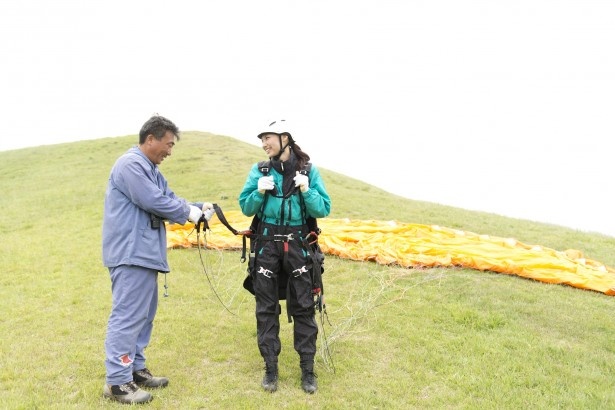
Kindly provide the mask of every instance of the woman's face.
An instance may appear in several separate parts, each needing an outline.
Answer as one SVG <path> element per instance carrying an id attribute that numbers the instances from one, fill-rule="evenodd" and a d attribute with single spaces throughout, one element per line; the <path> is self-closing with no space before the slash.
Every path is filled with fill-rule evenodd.
<path id="1" fill-rule="evenodd" d="M 262 148 L 266 153 L 269 158 L 274 157 L 279 154 L 281 148 L 279 135 L 274 133 L 267 133 L 262 136 L 261 139 Z M 283 138 L 287 138 L 285 135 Z"/>

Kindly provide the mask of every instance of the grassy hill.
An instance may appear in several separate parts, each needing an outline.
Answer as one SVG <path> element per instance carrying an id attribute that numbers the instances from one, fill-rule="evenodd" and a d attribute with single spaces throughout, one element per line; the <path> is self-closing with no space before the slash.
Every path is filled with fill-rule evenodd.
<path id="1" fill-rule="evenodd" d="M 292 347 L 292 327 L 282 319 L 279 392 L 266 394 L 260 388 L 263 366 L 255 341 L 254 298 L 240 287 L 246 270 L 236 251 L 205 251 L 205 261 L 217 291 L 235 315 L 228 314 L 216 299 L 204 275 L 196 249 L 169 250 L 168 298 L 162 296 L 148 357 L 148 367 L 171 378 L 170 388 L 154 392 L 153 408 L 473 408 L 615 408 L 613 377 L 615 373 L 615 298 L 564 286 L 550 285 L 505 275 L 462 269 L 405 269 L 327 257 L 325 279 L 330 324 L 324 324 L 335 368 L 319 354 L 316 365 L 320 389 L 313 397 L 300 391 L 298 359 Z M 137 136 L 128 136 L 0 152 L 0 259 L 4 273 L 0 277 L 0 395 L 3 409 L 120 407 L 101 398 L 104 375 L 104 339 L 111 298 L 109 274 L 102 265 L 100 245 L 103 197 L 110 169 L 117 157 L 137 142 Z M 320 168 L 333 202 L 331 218 L 398 220 L 404 222 L 433 224 L 504 237 L 561 250 L 578 248 L 588 257 L 615 267 L 614 238 L 554 226 L 401 198 L 349 177 Z M 259 148 L 228 137 L 187 131 L 161 168 L 175 193 L 191 200 L 218 202 L 223 209 L 238 209 L 237 198 L 251 164 L 265 157 Z M 317 166 L 318 153 L 311 153 Z"/>

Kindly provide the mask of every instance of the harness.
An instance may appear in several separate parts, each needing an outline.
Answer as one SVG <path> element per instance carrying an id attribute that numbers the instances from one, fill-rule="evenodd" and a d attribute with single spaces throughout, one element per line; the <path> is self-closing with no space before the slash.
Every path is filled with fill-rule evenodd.
<path id="1" fill-rule="evenodd" d="M 319 301 L 323 290 L 322 279 L 324 256 L 318 244 L 318 237 L 321 231 L 318 226 L 316 218 L 307 215 L 304 201 L 302 196 L 298 193 L 299 189 L 295 188 L 284 195 L 278 195 L 277 188 L 274 186 L 273 192 L 265 194 L 265 198 L 259 212 L 254 216 L 249 230 L 253 233 L 250 236 L 250 253 L 251 263 L 255 260 L 255 250 L 256 240 L 283 242 L 283 263 L 286 267 L 286 259 L 289 248 L 289 242 L 293 240 L 298 240 L 306 252 L 312 259 L 313 268 L 310 272 L 314 295 L 319 297 Z M 258 234 L 263 212 L 265 208 L 269 195 L 282 199 L 281 212 L 281 222 L 284 222 L 286 200 L 295 194 L 299 195 L 302 218 L 308 229 L 308 234 L 304 237 L 296 237 L 292 232 L 288 234 L 282 234 L 266 235 Z M 268 176 L 272 166 L 270 160 L 258 162 L 257 167 L 264 176 Z M 250 282 L 251 278 L 249 275 L 244 282 L 244 287 L 254 295 L 254 292 Z M 307 163 L 299 172 L 304 175 L 309 175 L 312 163 Z M 290 288 L 287 283 L 286 295 L 280 295 L 280 299 L 288 299 Z M 289 205 L 289 212 L 288 219 L 291 215 L 292 209 Z M 242 254 L 242 261 L 245 260 L 245 250 Z M 317 306 L 322 311 L 322 304 L 318 303 Z M 253 266 L 248 265 L 248 274 Z M 289 322 L 291 321 L 289 314 Z"/>
<path id="2" fill-rule="evenodd" d="M 298 188 L 291 190 L 285 195 L 279 195 L 277 191 L 277 187 L 274 186 L 270 193 L 265 193 L 265 198 L 261 206 L 260 211 L 254 217 L 250 228 L 257 228 L 260 221 L 259 213 L 262 215 L 262 213 L 266 205 L 269 195 L 279 198 L 283 200 L 281 208 L 281 221 L 284 221 L 285 213 L 285 203 L 288 198 L 295 194 L 298 194 Z M 320 230 L 318 227 L 316 218 L 310 216 L 306 216 L 305 207 L 303 198 L 300 194 L 299 196 L 301 204 L 302 218 L 306 223 L 310 232 L 316 234 L 316 241 L 319 234 L 320 234 Z M 272 167 L 270 159 L 266 161 L 260 161 L 257 165 L 257 167 L 264 176 L 268 176 Z M 308 162 L 299 173 L 309 176 L 312 164 Z M 289 220 L 291 217 L 291 209 L 289 206 Z"/>
<path id="3" fill-rule="evenodd" d="M 267 193 L 259 211 L 253 218 L 250 228 L 250 260 L 248 268 L 248 275 L 244 281 L 244 287 L 254 295 L 254 291 L 251 287 L 251 276 L 255 263 L 255 245 L 257 237 L 262 240 L 284 241 L 284 265 L 286 265 L 286 257 L 290 240 L 299 240 L 303 248 L 311 259 L 312 267 L 309 271 L 311 276 L 312 292 L 314 299 L 314 308 L 319 311 L 325 350 L 325 361 L 329 361 L 335 374 L 335 368 L 331 354 L 325 330 L 325 317 L 330 326 L 325 302 L 322 276 L 324 272 L 324 255 L 318 243 L 318 238 L 321 232 L 316 218 L 307 215 L 303 196 L 298 192 L 298 188 L 293 189 L 286 195 L 278 195 L 275 185 L 273 192 Z M 298 194 L 300 199 L 302 218 L 308 228 L 308 234 L 297 238 L 292 233 L 287 235 L 258 236 L 260 221 L 259 213 L 262 215 L 269 195 L 283 199 L 281 214 L 282 222 L 284 218 L 284 202 L 294 194 Z M 272 166 L 270 160 L 258 162 L 257 166 L 263 176 L 267 176 Z M 311 163 L 307 163 L 299 172 L 304 175 L 309 175 L 311 168 Z M 290 276 L 286 286 L 286 300 L 290 300 Z M 288 323 L 292 323 L 291 313 L 287 311 Z M 245 261 L 245 250 L 243 256 Z"/>
<path id="4" fill-rule="evenodd" d="M 324 288 L 322 278 L 324 271 L 324 255 L 318 243 L 318 238 L 321 232 L 316 218 L 307 215 L 303 197 L 299 194 L 301 206 L 302 218 L 308 228 L 308 232 L 306 236 L 295 235 L 294 233 L 266 235 L 258 234 L 261 221 L 261 217 L 269 195 L 284 199 L 283 203 L 294 194 L 298 194 L 298 188 L 293 189 L 286 195 L 278 195 L 276 186 L 272 191 L 267 193 L 259 211 L 254 216 L 248 230 L 239 231 L 231 226 L 224 215 L 221 208 L 217 204 L 213 204 L 215 212 L 220 222 L 235 235 L 242 235 L 242 251 L 240 260 L 243 264 L 246 260 L 246 254 L 248 249 L 246 237 L 250 240 L 248 265 L 247 270 L 248 274 L 242 284 L 245 289 L 254 295 L 252 276 L 255 270 L 256 256 L 256 240 L 266 240 L 283 242 L 284 262 L 286 266 L 286 257 L 289 250 L 289 242 L 295 240 L 300 241 L 302 247 L 311 259 L 312 267 L 309 271 L 314 299 L 314 306 L 319 312 L 324 338 L 326 355 L 336 372 L 328 345 L 327 336 L 324 332 L 324 319 L 330 324 L 324 299 Z M 258 162 L 257 167 L 264 176 L 268 176 L 271 168 L 271 160 Z M 288 281 L 284 294 L 279 294 L 280 298 L 290 300 L 290 277 Z M 300 172 L 305 175 L 309 175 L 312 166 L 308 162 Z M 292 322 L 290 312 L 287 319 Z M 289 220 L 291 215 L 289 206 Z M 282 221 L 284 216 L 282 207 Z"/>
<path id="5" fill-rule="evenodd" d="M 221 209 L 217 204 L 213 204 L 215 212 L 221 223 L 235 235 L 242 235 L 242 254 L 240 260 L 243 264 L 246 260 L 247 243 L 246 238 L 250 238 L 250 250 L 252 253 L 254 244 L 252 238 L 256 238 L 261 219 L 258 212 L 254 217 L 248 230 L 239 231 L 231 226 L 224 215 Z M 315 240 L 309 243 L 317 242 L 318 237 L 320 230 L 317 225 L 317 220 L 311 216 L 306 218 L 305 211 L 305 206 L 303 202 L 303 198 L 300 196 L 303 219 L 308 227 L 311 236 L 315 236 Z M 257 164 L 259 170 L 264 176 L 268 175 L 271 168 L 270 161 L 262 161 Z M 296 192 L 292 191 L 285 196 L 278 196 L 276 187 L 274 186 L 272 195 L 286 199 Z M 309 175 L 312 163 L 308 163 L 300 173 L 305 175 Z M 260 235 L 260 238 L 264 240 L 280 240 L 277 237 Z M 265 200 L 261 206 L 261 215 L 269 196 L 265 196 Z M 282 209 L 282 220 L 284 215 Z M 293 240 L 291 236 L 288 240 Z"/>

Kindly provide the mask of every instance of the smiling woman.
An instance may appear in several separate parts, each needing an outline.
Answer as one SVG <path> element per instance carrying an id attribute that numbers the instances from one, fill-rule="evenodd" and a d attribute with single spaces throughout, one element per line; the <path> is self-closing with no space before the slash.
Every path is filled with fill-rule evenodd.
<path id="1" fill-rule="evenodd" d="M 302 390 L 311 394 L 317 390 L 317 383 L 314 371 L 314 362 L 318 329 L 315 321 L 314 297 L 322 288 L 320 265 L 313 262 L 312 249 L 308 244 L 309 233 L 316 232 L 315 218 L 325 217 L 330 213 L 331 201 L 318 169 L 310 163 L 310 157 L 293 139 L 294 128 L 283 119 L 270 122 L 255 130 L 269 159 L 252 165 L 247 179 L 239 196 L 239 204 L 243 213 L 253 219 L 250 252 L 250 274 L 245 286 L 255 295 L 258 341 L 258 348 L 265 363 L 266 371 L 261 384 L 264 390 L 271 392 L 277 391 L 278 377 L 278 357 L 281 351 L 279 309 L 279 300 L 286 299 L 288 320 L 294 322 L 294 346 L 299 356 Z M 283 248 L 279 245 L 285 237 Z"/>

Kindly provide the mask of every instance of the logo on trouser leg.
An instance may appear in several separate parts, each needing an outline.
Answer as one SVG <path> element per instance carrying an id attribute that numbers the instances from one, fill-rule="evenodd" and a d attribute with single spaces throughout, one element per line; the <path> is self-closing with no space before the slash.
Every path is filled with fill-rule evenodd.
<path id="1" fill-rule="evenodd" d="M 133 361 L 128 354 L 125 354 L 119 357 L 120 364 L 124 367 L 127 367 L 131 365 L 132 365 Z"/>

